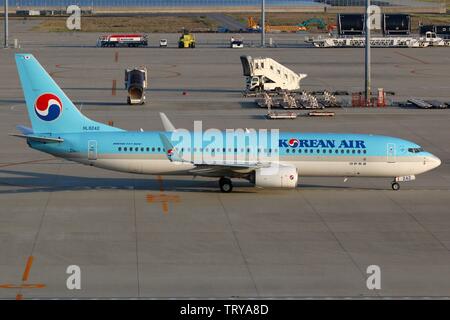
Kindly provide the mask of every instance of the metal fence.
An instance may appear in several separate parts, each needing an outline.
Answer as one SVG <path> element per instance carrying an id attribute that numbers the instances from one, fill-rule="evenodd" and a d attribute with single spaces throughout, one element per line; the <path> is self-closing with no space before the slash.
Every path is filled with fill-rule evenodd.
<path id="1" fill-rule="evenodd" d="M 193 6 L 210 7 L 251 6 L 260 6 L 261 0 L 9 0 L 10 6 L 23 7 L 59 7 L 73 4 L 86 7 L 140 7 L 188 7 Z M 315 0 L 266 0 L 266 6 L 292 6 L 307 5 L 311 3 L 316 3 Z M 1 0 L 1 4 L 5 0 Z"/>
<path id="2" fill-rule="evenodd" d="M 24 7 L 40 9 L 53 8 L 62 8 L 73 4 L 88 8 L 103 8 L 110 7 L 114 8 L 127 7 L 171 7 L 175 8 L 192 7 L 259 7 L 262 0 L 9 0 L 9 5 L 11 9 L 15 8 L 19 9 Z M 274 7 L 294 7 L 314 5 L 349 6 L 360 6 L 364 5 L 364 0 L 265 0 L 267 8 Z M 446 6 L 449 0 L 377 0 L 381 5 L 388 6 L 392 5 L 425 6 Z M 5 0 L 0 0 L 2 6 Z"/>

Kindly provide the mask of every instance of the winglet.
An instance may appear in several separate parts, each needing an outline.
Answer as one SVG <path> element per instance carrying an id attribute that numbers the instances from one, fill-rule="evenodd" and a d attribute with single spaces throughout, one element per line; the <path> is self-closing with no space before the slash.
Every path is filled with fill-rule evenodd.
<path id="1" fill-rule="evenodd" d="M 171 132 L 176 131 L 176 128 L 174 126 L 165 114 L 165 113 L 160 112 L 160 117 L 165 131 Z"/>
<path id="2" fill-rule="evenodd" d="M 160 138 L 166 151 L 166 155 L 170 162 L 187 162 L 181 158 L 176 149 L 169 140 L 163 133 L 159 133 Z"/>

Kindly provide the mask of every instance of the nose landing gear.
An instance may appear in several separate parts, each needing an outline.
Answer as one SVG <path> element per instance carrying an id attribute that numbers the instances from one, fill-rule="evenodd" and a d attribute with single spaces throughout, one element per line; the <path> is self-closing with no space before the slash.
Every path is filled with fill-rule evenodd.
<path id="1" fill-rule="evenodd" d="M 413 175 L 408 175 L 410 176 L 405 176 L 395 177 L 391 185 L 392 189 L 395 191 L 399 190 L 400 188 L 400 186 L 398 182 L 407 182 L 415 180 L 415 176 Z"/>
<path id="2" fill-rule="evenodd" d="M 395 182 L 392 182 L 391 186 L 394 191 L 396 191 L 400 189 L 400 187 L 399 183 L 398 183 L 394 181 Z"/>
<path id="3" fill-rule="evenodd" d="M 227 193 L 231 192 L 233 188 L 232 181 L 228 178 L 223 177 L 219 179 L 219 185 L 220 189 L 222 192 Z"/>

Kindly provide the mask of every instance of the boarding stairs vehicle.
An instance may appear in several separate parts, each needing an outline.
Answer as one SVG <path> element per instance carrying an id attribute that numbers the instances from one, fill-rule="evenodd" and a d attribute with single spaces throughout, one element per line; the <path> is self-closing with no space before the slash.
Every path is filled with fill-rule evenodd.
<path id="1" fill-rule="evenodd" d="M 147 68 L 143 67 L 138 67 L 140 68 L 126 69 L 125 72 L 124 85 L 126 90 L 128 94 L 127 99 L 127 103 L 131 105 L 140 104 L 144 104 L 146 99 L 145 94 L 145 90 L 148 85 Z"/>
<path id="2" fill-rule="evenodd" d="M 240 57 L 243 69 L 243 74 L 246 80 L 246 89 L 249 91 L 264 91 L 299 90 L 301 80 L 308 76 L 306 74 L 296 73 L 278 62 L 270 58 L 262 58 L 264 57 L 253 58 L 250 56 L 242 56 Z"/>

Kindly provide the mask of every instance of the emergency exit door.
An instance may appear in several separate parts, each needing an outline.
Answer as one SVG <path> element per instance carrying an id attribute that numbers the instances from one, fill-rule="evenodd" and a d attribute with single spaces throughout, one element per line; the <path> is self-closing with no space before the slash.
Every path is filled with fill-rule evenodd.
<path id="1" fill-rule="evenodd" d="M 97 158 L 97 141 L 95 140 L 89 140 L 88 143 L 88 160 L 96 160 Z"/>
<path id="2" fill-rule="evenodd" d="M 387 146 L 387 162 L 391 163 L 396 162 L 396 147 L 394 143 L 388 143 Z"/>

